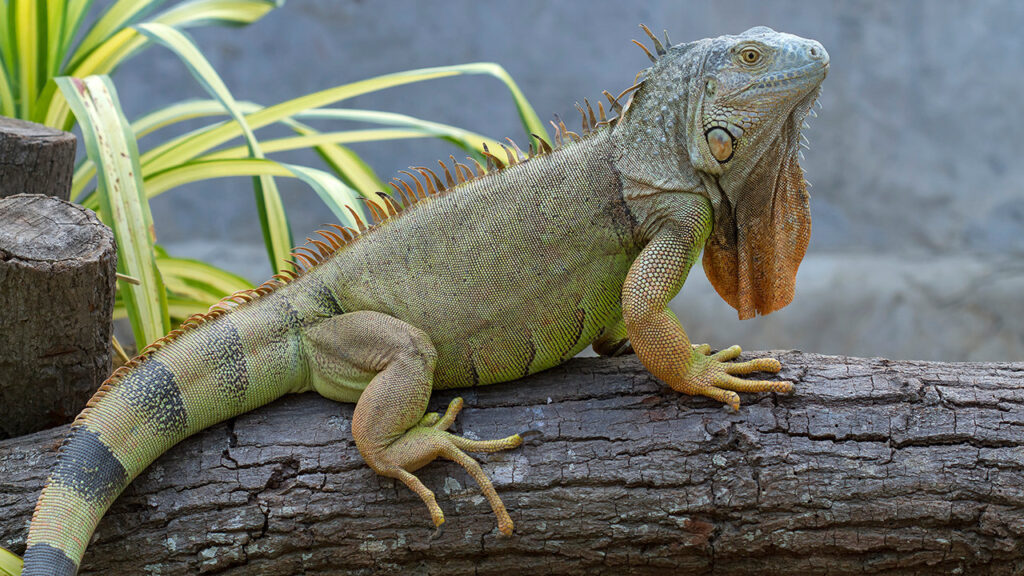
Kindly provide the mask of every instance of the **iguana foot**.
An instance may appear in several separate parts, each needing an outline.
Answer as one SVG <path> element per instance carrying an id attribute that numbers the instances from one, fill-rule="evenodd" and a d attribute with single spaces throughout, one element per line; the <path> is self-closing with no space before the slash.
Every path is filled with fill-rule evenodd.
<path id="1" fill-rule="evenodd" d="M 781 370 L 781 363 L 775 358 L 760 358 L 742 362 L 728 363 L 728 361 L 736 358 L 742 353 L 742 349 L 735 345 L 713 354 L 708 344 L 692 346 L 693 356 L 688 377 L 678 390 L 693 395 L 703 395 L 727 404 L 734 410 L 739 410 L 740 400 L 737 392 L 757 393 L 762 392 L 791 393 L 795 387 L 790 381 L 747 380 L 735 376 L 761 372 L 776 373 Z"/>
<path id="2" fill-rule="evenodd" d="M 511 449 L 522 445 L 522 437 L 518 434 L 495 440 L 472 440 L 446 432 L 463 406 L 462 398 L 454 398 L 443 416 L 433 413 L 426 414 L 416 426 L 412 427 L 379 453 L 367 458 L 367 462 L 380 474 L 399 479 L 423 499 L 429 510 L 435 526 L 440 527 L 444 521 L 444 514 L 436 502 L 435 496 L 412 472 L 439 457 L 454 461 L 462 466 L 479 484 L 497 518 L 499 531 L 506 536 L 513 532 L 513 523 L 491 482 L 476 461 L 464 452 L 492 452 Z"/>

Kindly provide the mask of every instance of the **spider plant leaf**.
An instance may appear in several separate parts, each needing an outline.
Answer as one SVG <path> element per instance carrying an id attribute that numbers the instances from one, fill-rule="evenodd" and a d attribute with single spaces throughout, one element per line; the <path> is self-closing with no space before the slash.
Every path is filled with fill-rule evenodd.
<path id="1" fill-rule="evenodd" d="M 183 29 L 190 27 L 212 24 L 230 26 L 242 26 L 257 21 L 270 11 L 284 3 L 276 0 L 193 0 L 180 3 L 153 18 L 151 22 Z M 151 41 L 134 29 L 122 27 L 80 57 L 74 64 L 67 67 L 68 75 L 79 77 L 100 74 L 109 74 L 120 64 L 148 44 Z M 67 104 L 59 94 L 45 100 L 46 110 L 38 116 L 40 121 L 50 126 L 70 128 Z"/>
<path id="2" fill-rule="evenodd" d="M 242 132 L 250 157 L 259 159 L 264 157 L 258 141 L 230 91 L 209 62 L 187 34 L 168 25 L 157 23 L 146 23 L 135 27 L 146 37 L 165 46 L 177 55 L 200 85 L 223 106 Z M 289 225 L 276 183 L 271 175 L 259 175 L 253 178 L 253 186 L 265 244 L 272 267 L 288 259 L 293 245 Z"/>
<path id="3" fill-rule="evenodd" d="M 240 276 L 198 260 L 165 256 L 157 256 L 157 265 L 160 270 L 166 286 L 171 296 L 186 297 L 196 301 L 202 301 L 208 307 L 225 296 L 237 291 L 254 287 L 250 282 Z"/>
<path id="4" fill-rule="evenodd" d="M 99 167 L 99 199 L 105 223 L 113 229 L 118 248 L 118 273 L 140 279 L 140 286 L 120 281 L 119 288 L 124 297 L 138 349 L 167 333 L 170 329 L 165 288 L 155 262 L 153 227 L 149 204 L 144 192 L 135 138 L 121 110 L 115 88 L 108 77 L 99 76 L 82 79 L 62 77 L 56 79 L 57 84 L 72 108 L 81 127 L 87 151 L 93 162 Z"/>
<path id="5" fill-rule="evenodd" d="M 10 0 L 10 15 L 14 17 L 9 21 L 10 32 L 13 36 L 13 59 L 17 72 L 15 76 L 18 96 L 18 118 L 31 118 L 32 107 L 38 95 L 41 82 L 46 80 L 40 77 L 44 71 L 41 57 L 44 53 L 45 29 L 40 27 L 40 20 L 45 17 L 45 7 L 36 0 Z"/>
<path id="6" fill-rule="evenodd" d="M 0 576 L 19 576 L 22 571 L 22 562 L 21 558 L 3 548 L 0 548 Z"/>
<path id="7" fill-rule="evenodd" d="M 501 79 L 512 92 L 528 133 L 547 134 L 529 104 L 501 66 L 491 63 L 474 63 L 414 70 L 389 74 L 331 88 L 296 98 L 247 114 L 248 125 L 254 130 L 286 118 L 296 117 L 303 112 L 342 101 L 346 99 L 396 86 L 433 79 L 469 74 L 487 74 Z M 211 129 L 193 132 L 175 139 L 156 149 L 148 151 L 143 159 L 144 167 L 159 170 L 190 160 L 242 134 L 235 123 L 223 123 Z"/>
<path id="8" fill-rule="evenodd" d="M 235 176 L 279 176 L 299 178 L 312 187 L 340 221 L 348 222 L 350 219 L 343 207 L 347 204 L 358 207 L 354 191 L 326 172 L 307 167 L 282 163 L 263 158 L 239 158 L 189 162 L 156 174 L 146 179 L 145 184 L 146 192 L 151 198 L 176 187 L 196 181 Z"/>
<path id="9" fill-rule="evenodd" d="M 80 42 L 69 60 L 69 68 L 76 68 L 86 56 L 116 33 L 130 25 L 167 0 L 119 0 L 110 6 L 89 30 Z"/>

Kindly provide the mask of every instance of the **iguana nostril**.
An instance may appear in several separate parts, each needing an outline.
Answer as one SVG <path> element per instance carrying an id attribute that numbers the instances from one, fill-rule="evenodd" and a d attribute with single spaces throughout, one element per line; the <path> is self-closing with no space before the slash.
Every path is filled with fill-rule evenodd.
<path id="1" fill-rule="evenodd" d="M 726 162 L 732 157 L 733 151 L 733 139 L 730 133 L 723 128 L 717 127 L 710 130 L 706 133 L 707 142 L 713 156 L 720 162 Z"/>
<path id="2" fill-rule="evenodd" d="M 807 50 L 808 56 L 813 60 L 822 60 L 828 63 L 828 55 L 823 46 L 817 42 L 811 42 Z"/>

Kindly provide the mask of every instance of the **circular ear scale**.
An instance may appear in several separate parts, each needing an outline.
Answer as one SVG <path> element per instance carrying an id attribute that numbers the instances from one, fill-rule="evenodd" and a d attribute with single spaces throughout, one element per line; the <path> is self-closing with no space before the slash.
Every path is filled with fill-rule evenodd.
<path id="1" fill-rule="evenodd" d="M 706 139 L 712 155 L 721 163 L 729 161 L 733 155 L 733 139 L 730 133 L 726 130 L 720 127 L 716 127 L 706 131 Z"/>

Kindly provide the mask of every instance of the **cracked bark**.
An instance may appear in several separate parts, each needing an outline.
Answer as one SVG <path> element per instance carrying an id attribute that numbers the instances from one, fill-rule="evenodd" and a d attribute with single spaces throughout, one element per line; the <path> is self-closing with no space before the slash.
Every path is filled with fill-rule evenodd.
<path id="1" fill-rule="evenodd" d="M 459 393 L 467 400 L 454 430 L 472 438 L 498 437 L 527 427 L 543 432 L 543 438 L 513 451 L 479 457 L 517 524 L 512 538 L 497 537 L 493 515 L 469 476 L 451 462 L 432 463 L 418 473 L 448 515 L 445 529 L 435 540 L 423 502 L 398 482 L 376 476 L 361 461 L 348 432 L 353 408 L 309 394 L 291 397 L 205 431 L 173 448 L 136 481 L 105 516 L 85 558 L 83 574 L 466 574 L 601 574 L 1024 574 L 1024 433 L 1024 364 L 903 362 L 784 352 L 782 376 L 799 384 L 794 396 L 748 395 L 739 414 L 730 414 L 710 400 L 680 396 L 652 379 L 635 358 L 582 359 L 516 383 L 434 394 L 432 409 L 441 409 Z M 0 442 L 0 545 L 21 552 L 31 510 L 64 428 Z"/>
<path id="2" fill-rule="evenodd" d="M 81 410 L 92 393 L 109 373 L 116 258 L 113 234 L 90 210 L 55 197 L 33 194 L 0 198 L 0 438 L 15 436 L 68 422 Z"/>
<path id="3" fill-rule="evenodd" d="M 76 140 L 73 134 L 35 123 L 0 116 L 0 198 L 18 194 L 41 194 L 54 196 L 65 200 L 69 199 L 76 149 Z"/>

